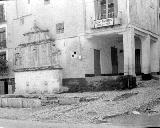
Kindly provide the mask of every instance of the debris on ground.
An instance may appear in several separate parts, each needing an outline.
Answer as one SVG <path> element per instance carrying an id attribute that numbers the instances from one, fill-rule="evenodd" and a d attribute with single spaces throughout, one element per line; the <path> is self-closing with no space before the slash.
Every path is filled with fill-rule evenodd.
<path id="1" fill-rule="evenodd" d="M 91 92 L 81 93 L 59 94 L 55 96 L 47 97 L 44 97 L 44 101 L 47 98 L 47 100 L 54 100 L 57 101 L 57 104 L 51 104 L 37 108 L 26 109 L 22 108 L 14 109 L 16 108 L 0 108 L 0 118 L 3 118 L 19 120 L 23 120 L 46 121 L 70 122 L 87 123 L 107 123 L 108 119 L 115 118 L 123 116 L 125 114 L 134 114 L 134 116 L 145 113 L 151 113 L 156 112 L 154 113 L 158 112 L 152 108 L 155 108 L 153 107 L 160 106 L 160 96 L 159 81 L 155 80 L 151 80 L 149 81 L 137 81 L 138 85 L 139 88 L 136 88 L 132 90 L 118 91 L 117 91 Z"/>
<path id="2" fill-rule="evenodd" d="M 126 93 L 121 95 L 114 98 L 113 101 L 120 101 L 128 99 L 128 98 L 138 94 L 138 92 L 136 93 Z"/>
<path id="3" fill-rule="evenodd" d="M 140 115 L 140 112 L 136 111 L 132 111 L 132 113 L 136 115 Z"/>
<path id="4" fill-rule="evenodd" d="M 137 81 L 137 87 L 150 87 L 153 86 L 151 87 L 155 86 L 159 86 L 159 80 L 151 79 L 152 80 L 144 81 Z"/>
<path id="5" fill-rule="evenodd" d="M 160 98 L 156 98 L 158 99 L 153 100 L 148 103 L 143 105 L 137 109 L 138 111 L 143 113 L 147 113 L 156 112 L 152 110 L 154 107 L 160 105 Z"/>

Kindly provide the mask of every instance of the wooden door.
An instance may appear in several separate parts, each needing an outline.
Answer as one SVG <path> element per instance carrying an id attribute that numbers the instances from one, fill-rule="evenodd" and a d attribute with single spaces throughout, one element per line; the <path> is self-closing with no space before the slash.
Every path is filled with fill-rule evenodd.
<path id="1" fill-rule="evenodd" d="M 117 52 L 117 48 L 113 47 L 111 47 L 111 55 L 112 69 L 112 73 L 113 75 L 117 75 L 118 73 L 118 59 Z"/>
<path id="2" fill-rule="evenodd" d="M 136 75 L 140 75 L 141 73 L 141 69 L 140 56 L 140 49 L 136 49 L 135 52 L 135 71 Z"/>
<path id="3" fill-rule="evenodd" d="M 0 95 L 6 94 L 5 93 L 5 86 L 4 81 L 0 81 Z"/>
<path id="4" fill-rule="evenodd" d="M 100 60 L 100 50 L 98 50 L 94 49 L 94 72 L 95 76 L 97 76 L 101 75 L 101 71 Z"/>

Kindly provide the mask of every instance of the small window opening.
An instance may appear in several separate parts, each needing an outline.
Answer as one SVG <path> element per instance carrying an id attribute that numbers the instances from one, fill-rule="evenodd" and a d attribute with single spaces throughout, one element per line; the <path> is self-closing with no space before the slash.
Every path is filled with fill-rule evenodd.
<path id="1" fill-rule="evenodd" d="M 50 0 L 44 0 L 44 4 L 50 4 Z"/>

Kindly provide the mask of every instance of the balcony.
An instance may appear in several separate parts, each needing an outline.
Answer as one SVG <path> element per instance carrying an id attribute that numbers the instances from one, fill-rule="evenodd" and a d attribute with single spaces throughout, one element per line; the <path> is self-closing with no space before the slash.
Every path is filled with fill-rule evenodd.
<path id="1" fill-rule="evenodd" d="M 114 13 L 108 13 L 108 18 L 104 19 L 92 20 L 91 23 L 92 24 L 91 28 L 94 29 L 105 27 L 108 27 L 117 25 L 121 25 L 122 24 L 121 19 L 122 21 L 122 12 L 118 12 L 118 14 L 116 17 Z"/>

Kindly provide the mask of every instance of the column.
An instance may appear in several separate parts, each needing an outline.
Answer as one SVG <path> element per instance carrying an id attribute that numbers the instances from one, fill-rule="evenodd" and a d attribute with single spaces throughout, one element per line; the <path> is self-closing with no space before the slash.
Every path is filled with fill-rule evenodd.
<path id="1" fill-rule="evenodd" d="M 151 72 L 154 73 L 158 73 L 159 71 L 159 41 L 158 40 L 151 43 L 151 62 L 150 60 L 151 64 Z"/>
<path id="2" fill-rule="evenodd" d="M 136 76 L 135 73 L 135 40 L 134 36 L 135 32 L 134 34 L 134 29 L 132 28 L 130 28 L 124 32 L 123 35 L 123 43 L 124 59 L 124 75 L 129 75 Z"/>
<path id="3" fill-rule="evenodd" d="M 150 52 L 150 36 L 149 34 L 146 38 L 142 39 L 142 73 L 145 75 L 147 75 L 151 73 L 151 68 L 150 63 L 151 59 Z"/>

